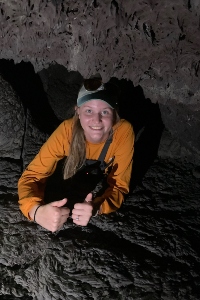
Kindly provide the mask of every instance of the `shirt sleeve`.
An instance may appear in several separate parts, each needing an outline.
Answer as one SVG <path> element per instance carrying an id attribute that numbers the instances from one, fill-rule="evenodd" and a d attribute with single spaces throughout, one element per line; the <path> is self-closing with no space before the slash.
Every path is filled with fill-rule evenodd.
<path id="1" fill-rule="evenodd" d="M 113 167 L 107 179 L 109 186 L 101 197 L 97 197 L 94 201 L 97 205 L 97 203 L 101 204 L 100 213 L 104 213 L 107 214 L 115 211 L 120 208 L 124 200 L 124 194 L 127 194 L 129 191 L 129 187 L 132 169 L 133 158 L 134 148 L 134 140 L 135 136 L 131 124 L 126 121 L 122 126 L 123 126 L 122 130 L 117 134 L 114 141 L 115 145 L 114 157 L 115 156 Z"/>
<path id="2" fill-rule="evenodd" d="M 69 147 L 69 141 L 71 138 L 71 123 L 67 121 L 63 121 L 60 125 L 52 134 L 49 138 L 44 144 L 41 148 L 39 152 L 25 170 L 22 175 L 18 182 L 18 188 L 19 202 L 20 208 L 23 214 L 30 220 L 29 212 L 34 205 L 43 203 L 45 184 L 48 177 L 54 173 L 55 169 L 58 161 L 64 157 L 68 155 Z"/>

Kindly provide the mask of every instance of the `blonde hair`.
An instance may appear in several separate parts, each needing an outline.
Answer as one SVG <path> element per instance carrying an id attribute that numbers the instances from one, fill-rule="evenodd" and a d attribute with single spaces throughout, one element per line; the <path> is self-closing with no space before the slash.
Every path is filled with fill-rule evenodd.
<path id="1" fill-rule="evenodd" d="M 72 138 L 69 151 L 69 154 L 65 161 L 63 169 L 63 175 L 64 179 L 67 179 L 73 176 L 78 170 L 85 162 L 86 158 L 86 143 L 84 131 L 81 125 L 77 112 L 76 111 L 74 117 L 74 121 L 72 131 Z M 114 125 L 119 121 L 119 117 L 116 110 L 114 108 L 113 111 L 113 125 Z"/>
<path id="2" fill-rule="evenodd" d="M 80 167 L 84 164 L 86 155 L 85 138 L 84 131 L 80 123 L 80 121 L 77 113 L 76 112 L 73 118 L 74 118 L 74 120 L 72 132 L 72 138 L 69 150 L 69 154 L 65 161 L 63 172 L 63 176 L 65 180 L 73 176 Z"/>

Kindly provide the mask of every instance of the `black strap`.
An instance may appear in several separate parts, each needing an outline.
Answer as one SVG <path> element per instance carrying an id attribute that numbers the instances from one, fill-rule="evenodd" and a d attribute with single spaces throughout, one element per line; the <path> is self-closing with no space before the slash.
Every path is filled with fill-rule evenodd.
<path id="1" fill-rule="evenodd" d="M 105 143 L 103 148 L 98 159 L 98 161 L 100 161 L 101 162 L 100 167 L 103 168 L 104 166 L 104 160 L 107 153 L 109 147 L 112 142 L 113 138 L 113 131 L 112 129 L 108 138 Z"/>

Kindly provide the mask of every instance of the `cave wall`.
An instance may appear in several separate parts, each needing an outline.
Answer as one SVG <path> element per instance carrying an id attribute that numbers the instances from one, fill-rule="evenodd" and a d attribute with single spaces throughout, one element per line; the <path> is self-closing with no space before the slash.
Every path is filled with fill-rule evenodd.
<path id="1" fill-rule="evenodd" d="M 0 4 L 1 32 L 0 47 L 0 59 L 13 59 L 15 63 L 23 62 L 31 62 L 36 72 L 41 72 L 55 64 L 61 65 L 69 71 L 78 71 L 82 77 L 88 77 L 96 72 L 100 72 L 105 82 L 112 77 L 131 80 L 135 86 L 141 86 L 144 92 L 145 97 L 149 98 L 154 103 L 159 103 L 162 118 L 168 132 L 164 135 L 164 140 L 168 139 L 168 134 L 184 146 L 189 157 L 198 161 L 200 156 L 200 136 L 199 132 L 200 124 L 199 84 L 200 41 L 199 28 L 200 5 L 199 1 L 180 0 L 176 1 L 157 1 L 153 0 L 143 1 L 134 1 L 130 0 L 124 1 L 109 0 L 103 1 L 66 1 L 56 0 L 14 1 L 2 0 Z"/>
<path id="2" fill-rule="evenodd" d="M 199 229 L 200 167 L 192 164 L 179 162 L 178 158 L 183 157 L 200 164 L 199 109 L 199 1 L 153 1 L 127 1 L 107 0 L 103 1 L 21 0 L 0 0 L 0 32 L 0 141 L 0 265 L 1 279 L 0 298 L 4 300 L 75 299 L 91 299 L 130 300 L 134 299 L 175 300 L 199 300 L 200 288 L 200 252 L 198 244 L 200 233 Z M 51 234 L 35 223 L 27 221 L 18 209 L 17 182 L 23 170 L 35 155 L 50 133 L 62 119 L 71 115 L 76 98 L 76 92 L 81 78 L 89 76 L 98 70 L 105 81 L 111 78 L 119 81 L 123 96 L 120 101 L 120 113 L 133 123 L 136 133 L 133 178 L 139 180 L 146 171 L 141 164 L 147 158 L 146 167 L 153 161 L 146 156 L 152 151 L 157 150 L 160 157 L 151 166 L 143 178 L 142 184 L 137 185 L 118 212 L 93 218 L 87 227 L 77 227 L 69 220 L 58 234 Z M 165 126 L 158 150 L 157 149 L 162 127 L 161 116 Z"/>

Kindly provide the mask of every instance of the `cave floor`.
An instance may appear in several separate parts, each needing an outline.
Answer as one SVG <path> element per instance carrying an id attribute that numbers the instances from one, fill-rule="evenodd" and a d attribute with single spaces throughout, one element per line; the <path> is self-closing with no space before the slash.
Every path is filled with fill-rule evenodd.
<path id="1" fill-rule="evenodd" d="M 0 228 L 0 243 L 1 247 L 0 262 L 1 281 L 0 299 L 46 299 L 71 299 L 118 299 L 155 300 L 159 299 L 168 300 L 200 300 L 200 175 L 191 164 L 184 164 L 168 159 L 157 159 L 147 172 L 141 185 L 137 186 L 117 213 L 99 216 L 92 219 L 87 227 L 80 227 L 75 225 L 69 220 L 60 231 L 54 234 L 48 232 L 36 224 L 28 221 L 22 216 L 18 208 L 16 194 L 12 195 L 4 190 L 0 191 L 0 209 L 1 213 Z"/>

